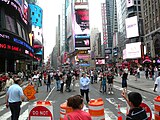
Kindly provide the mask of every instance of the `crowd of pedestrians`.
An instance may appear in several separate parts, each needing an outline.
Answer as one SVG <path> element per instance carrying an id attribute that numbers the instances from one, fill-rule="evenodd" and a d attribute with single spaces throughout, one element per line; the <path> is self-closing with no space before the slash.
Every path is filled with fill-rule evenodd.
<path id="1" fill-rule="evenodd" d="M 73 96 L 67 99 L 67 105 L 73 108 L 74 112 L 65 116 L 65 119 L 77 117 L 78 117 L 76 113 L 80 111 L 82 115 L 86 115 L 87 119 L 91 119 L 90 118 L 87 113 L 81 111 L 83 107 L 85 100 L 87 105 L 90 100 L 89 95 L 90 90 L 90 86 L 91 84 L 95 84 L 99 85 L 99 92 L 101 93 L 111 95 L 109 94 L 114 94 L 114 90 L 113 86 L 115 77 L 119 76 L 121 77 L 123 92 L 122 90 L 122 95 L 133 109 L 132 112 L 142 111 L 143 118 L 146 118 L 145 113 L 139 106 L 139 105 L 142 101 L 141 95 L 138 93 L 129 93 L 127 98 L 127 83 L 129 71 L 131 75 L 131 68 L 130 71 L 126 65 L 124 68 L 119 68 L 95 69 L 73 69 L 67 70 L 63 69 L 43 71 L 35 71 L 28 75 L 26 80 L 27 80 L 29 84 L 34 85 L 34 87 L 37 93 L 39 92 L 39 87 L 42 86 L 46 86 L 46 92 L 50 92 L 51 90 L 51 85 L 53 82 L 56 84 L 56 88 L 57 92 L 59 92 L 63 94 L 65 92 L 75 92 L 75 86 L 78 81 L 79 85 L 79 91 L 80 95 Z M 15 76 L 8 72 L 5 86 L 6 96 L 6 106 L 11 108 L 10 109 L 12 114 L 11 118 L 13 119 L 11 120 L 18 120 L 20 109 L 21 102 L 25 99 L 22 88 L 21 89 L 20 85 L 24 80 L 22 76 L 23 75 L 24 77 L 24 74 L 19 73 Z M 152 76 L 154 70 L 154 76 L 155 84 L 154 91 L 158 91 L 160 95 L 160 73 L 156 72 L 156 67 L 155 67 L 152 72 Z M 141 76 L 139 67 L 136 68 L 135 77 L 136 82 Z M 138 116 L 133 116 L 130 113 L 127 117 L 128 119 L 133 117 L 137 117 Z M 140 100 L 135 103 L 134 102 L 134 98 L 136 98 Z M 146 76 L 146 71 L 150 70 L 147 67 L 145 70 L 145 74 Z M 74 100 L 76 100 L 76 104 L 72 104 Z M 16 107 L 16 112 L 12 109 Z M 15 89 L 19 90 L 19 92 L 15 91 Z M 148 79 L 148 77 L 145 78 Z"/>

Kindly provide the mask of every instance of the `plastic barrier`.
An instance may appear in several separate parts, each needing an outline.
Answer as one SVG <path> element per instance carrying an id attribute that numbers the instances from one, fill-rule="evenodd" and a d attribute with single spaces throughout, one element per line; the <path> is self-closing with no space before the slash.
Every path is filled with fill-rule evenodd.
<path id="1" fill-rule="evenodd" d="M 154 98 L 154 110 L 155 120 L 160 120 L 160 96 L 156 96 L 158 97 Z"/>
<path id="2" fill-rule="evenodd" d="M 66 101 L 64 104 L 63 102 L 60 106 L 60 120 L 63 120 L 64 116 L 68 113 L 72 112 L 74 110 L 70 107 L 68 107 Z"/>
<path id="3" fill-rule="evenodd" d="M 120 109 L 120 104 L 118 104 L 118 116 L 117 120 L 122 120 L 122 117 Z"/>
<path id="4" fill-rule="evenodd" d="M 51 102 L 49 101 L 37 101 L 35 104 L 31 105 L 30 104 L 28 108 L 29 112 L 29 119 L 27 120 L 54 120 L 53 117 L 54 119 L 53 114 L 53 107 Z"/>
<path id="5" fill-rule="evenodd" d="M 104 103 L 102 99 L 103 98 L 99 98 L 95 100 L 95 99 L 89 101 L 88 105 L 89 107 L 89 112 L 92 118 L 92 120 L 105 120 L 104 109 Z"/>

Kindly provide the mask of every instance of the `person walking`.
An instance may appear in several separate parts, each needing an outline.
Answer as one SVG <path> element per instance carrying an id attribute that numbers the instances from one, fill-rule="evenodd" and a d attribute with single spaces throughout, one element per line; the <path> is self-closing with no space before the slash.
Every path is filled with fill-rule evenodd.
<path id="1" fill-rule="evenodd" d="M 87 105 L 89 101 L 89 88 L 90 80 L 86 75 L 86 73 L 82 73 L 82 77 L 80 79 L 80 92 L 83 97 L 84 97 L 84 92 L 86 96 Z"/>
<path id="2" fill-rule="evenodd" d="M 159 96 L 160 94 L 160 73 L 159 71 L 158 76 L 156 79 L 154 85 L 155 83 L 154 90 L 152 91 L 156 92 L 156 88 L 157 88 L 157 92 Z"/>
<path id="3" fill-rule="evenodd" d="M 122 76 L 122 87 L 124 92 L 127 92 L 127 81 L 128 77 L 127 79 L 128 75 L 128 70 L 129 69 L 125 68 Z"/>
<path id="4" fill-rule="evenodd" d="M 72 79 L 72 83 L 73 87 L 72 85 L 72 91 L 75 92 L 75 86 L 76 78 L 75 74 L 73 74 Z"/>
<path id="5" fill-rule="evenodd" d="M 34 87 L 37 93 L 38 93 L 38 85 L 39 81 L 37 80 L 39 80 L 39 76 L 35 70 L 33 77 L 32 76 L 32 80 L 34 83 Z"/>
<path id="6" fill-rule="evenodd" d="M 49 91 L 50 93 L 51 89 L 51 85 L 50 87 L 51 83 L 51 77 L 49 72 L 48 72 L 46 84 L 47 86 L 47 93 Z"/>
<path id="7" fill-rule="evenodd" d="M 61 73 L 59 71 L 58 69 L 54 77 L 56 79 L 56 83 L 57 91 L 60 91 L 60 77 Z"/>
<path id="8" fill-rule="evenodd" d="M 114 77 L 112 73 L 110 71 L 107 76 L 108 84 L 108 94 L 114 94 L 113 89 L 113 83 Z"/>
<path id="9" fill-rule="evenodd" d="M 148 77 L 149 73 L 149 68 L 147 67 L 145 71 L 145 75 L 146 79 L 149 79 L 149 75 Z"/>
<path id="10" fill-rule="evenodd" d="M 70 87 L 72 79 L 72 75 L 70 70 L 69 70 L 66 76 L 67 76 L 66 79 L 67 77 L 66 82 L 66 90 L 67 92 L 71 92 L 71 88 Z"/>
<path id="11" fill-rule="evenodd" d="M 13 83 L 14 85 L 14 79 L 13 81 L 12 75 L 8 75 L 8 78 L 6 82 L 5 88 L 6 92 L 7 92 L 9 88 Z"/>
<path id="12" fill-rule="evenodd" d="M 84 105 L 83 96 L 79 95 L 74 95 L 76 96 L 72 96 L 67 99 L 67 106 L 72 108 L 74 110 L 72 112 L 68 113 L 65 115 L 63 120 L 92 120 L 90 114 L 89 113 L 82 110 Z"/>
<path id="13" fill-rule="evenodd" d="M 63 93 L 64 84 L 65 74 L 61 74 L 59 78 L 60 78 L 60 92 Z"/>
<path id="14" fill-rule="evenodd" d="M 20 85 L 22 82 L 23 81 L 19 78 L 15 78 L 14 80 L 14 84 L 10 86 L 7 92 L 6 97 L 6 105 L 7 109 L 9 107 L 11 111 L 11 120 L 18 120 L 20 114 L 20 110 L 21 110 L 20 106 L 23 100 L 24 102 L 25 98 L 22 88 L 21 89 Z"/>
<path id="15" fill-rule="evenodd" d="M 125 92 L 121 92 L 123 93 L 121 94 L 124 99 L 125 99 L 127 103 L 130 107 L 129 113 L 127 114 L 126 119 L 127 120 L 148 120 L 148 118 L 146 112 L 140 105 L 142 102 L 142 97 L 140 93 L 136 92 L 131 92 L 128 94 L 128 98 L 127 95 Z"/>
<path id="16" fill-rule="evenodd" d="M 106 92 L 106 75 L 107 74 L 103 73 L 102 82 L 102 93 Z"/>

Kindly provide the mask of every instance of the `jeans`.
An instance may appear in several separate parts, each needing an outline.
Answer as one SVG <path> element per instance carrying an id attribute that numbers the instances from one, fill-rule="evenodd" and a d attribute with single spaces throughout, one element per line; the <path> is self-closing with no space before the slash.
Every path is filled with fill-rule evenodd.
<path id="1" fill-rule="evenodd" d="M 102 91 L 103 93 L 106 92 L 106 84 L 102 84 Z"/>
<path id="2" fill-rule="evenodd" d="M 58 89 L 59 91 L 61 87 L 60 83 L 60 80 L 56 80 L 57 91 Z"/>
<path id="3" fill-rule="evenodd" d="M 47 92 L 50 91 L 51 91 L 50 83 L 47 83 Z"/>

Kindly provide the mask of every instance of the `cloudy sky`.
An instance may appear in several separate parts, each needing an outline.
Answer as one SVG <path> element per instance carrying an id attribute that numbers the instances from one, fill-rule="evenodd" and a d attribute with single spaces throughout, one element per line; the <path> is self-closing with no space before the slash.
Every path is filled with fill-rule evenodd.
<path id="1" fill-rule="evenodd" d="M 47 58 L 48 55 L 52 52 L 53 48 L 54 47 L 56 43 L 55 44 L 56 39 L 55 41 L 56 35 L 55 37 L 56 31 L 56 27 L 58 23 L 58 14 L 61 14 L 62 2 L 65 0 L 56 0 L 56 2 L 55 4 L 55 0 L 38 0 L 38 3 L 41 8 L 42 6 L 43 12 L 43 27 L 44 43 L 44 50 L 45 48 L 44 55 L 45 53 L 44 57 Z M 101 32 L 101 26 L 100 28 L 101 24 L 100 7 L 100 3 L 105 0 L 89 0 L 90 16 L 90 20 L 91 28 L 96 27 L 98 27 Z M 100 22 L 97 22 L 98 21 Z"/>

